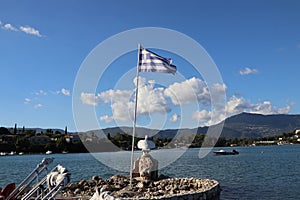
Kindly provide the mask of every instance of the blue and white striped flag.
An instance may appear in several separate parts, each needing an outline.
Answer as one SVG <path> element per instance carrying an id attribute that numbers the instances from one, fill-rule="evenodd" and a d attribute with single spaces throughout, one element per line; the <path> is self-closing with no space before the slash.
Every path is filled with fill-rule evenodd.
<path id="1" fill-rule="evenodd" d="M 174 65 L 172 65 L 172 60 L 170 59 L 165 58 L 154 53 L 146 49 L 141 47 L 140 49 L 139 62 L 139 72 L 155 72 L 170 73 L 175 74 L 176 72 L 176 66 Z"/>

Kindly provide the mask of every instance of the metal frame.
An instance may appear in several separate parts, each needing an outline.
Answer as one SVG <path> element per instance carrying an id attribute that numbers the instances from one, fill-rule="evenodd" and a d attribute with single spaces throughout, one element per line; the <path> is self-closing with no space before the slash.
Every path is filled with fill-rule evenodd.
<path id="1" fill-rule="evenodd" d="M 59 170 L 62 169 L 62 165 L 58 165 L 52 169 L 44 178 L 35 185 L 34 186 L 25 196 L 20 199 L 23 200 L 27 200 L 32 199 L 39 200 L 54 199 L 54 198 L 58 193 L 61 189 L 63 189 L 70 180 L 70 176 L 71 174 L 66 170 L 62 172 L 62 171 Z M 33 182 L 35 180 L 39 181 L 38 180 L 39 176 L 44 170 L 48 171 L 47 169 L 48 165 L 52 163 L 54 159 L 55 158 L 44 158 L 37 166 L 20 184 L 6 199 L 7 200 L 13 199 L 23 193 L 25 189 L 29 187 Z M 60 175 L 64 178 L 60 180 L 61 181 L 55 183 L 54 185 L 50 185 L 49 183 L 49 179 L 52 175 Z"/>

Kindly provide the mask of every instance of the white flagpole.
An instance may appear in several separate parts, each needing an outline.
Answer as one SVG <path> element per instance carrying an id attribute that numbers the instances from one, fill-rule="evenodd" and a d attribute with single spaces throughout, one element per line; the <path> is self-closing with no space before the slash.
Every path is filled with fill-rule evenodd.
<path id="1" fill-rule="evenodd" d="M 138 94 L 139 76 L 139 70 L 140 54 L 140 50 L 141 46 L 142 45 L 138 44 L 138 55 L 137 64 L 136 81 L 136 86 L 135 99 L 134 116 L 133 128 L 132 143 L 131 159 L 130 172 L 130 186 L 132 186 L 132 180 L 133 170 L 134 148 L 135 137 L 136 129 L 136 124 L 137 112 Z"/>

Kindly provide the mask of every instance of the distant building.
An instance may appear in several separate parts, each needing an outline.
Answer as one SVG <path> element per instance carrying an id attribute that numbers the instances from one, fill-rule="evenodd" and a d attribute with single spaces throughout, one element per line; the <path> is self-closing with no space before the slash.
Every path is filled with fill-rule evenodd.
<path id="1" fill-rule="evenodd" d="M 296 129 L 295 132 L 295 134 L 299 134 L 300 133 L 300 129 Z"/>
<path id="2" fill-rule="evenodd" d="M 70 135 L 66 135 L 65 138 L 66 142 L 70 143 L 74 143 L 80 141 L 80 138 L 78 134 L 68 134 Z"/>
<path id="3" fill-rule="evenodd" d="M 278 143 L 275 141 L 255 141 L 255 143 L 253 144 L 258 145 L 275 145 Z"/>

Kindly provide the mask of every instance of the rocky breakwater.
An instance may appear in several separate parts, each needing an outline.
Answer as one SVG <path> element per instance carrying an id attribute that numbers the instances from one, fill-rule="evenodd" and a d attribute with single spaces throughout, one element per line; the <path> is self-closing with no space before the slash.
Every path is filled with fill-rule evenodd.
<path id="1" fill-rule="evenodd" d="M 91 180 L 84 180 L 68 184 L 66 188 L 60 193 L 61 197 L 76 197 L 82 199 L 90 199 L 96 191 L 96 188 L 101 188 L 108 192 L 111 199 L 158 199 L 181 200 L 214 200 L 219 199 L 221 189 L 218 182 L 214 180 L 195 178 L 172 178 L 160 176 L 158 180 L 154 181 L 144 181 L 136 179 L 133 179 L 132 183 L 132 187 L 130 187 L 129 182 L 130 181 L 128 177 L 120 175 L 115 175 L 108 179 L 104 180 L 97 176 L 93 176 Z"/>

